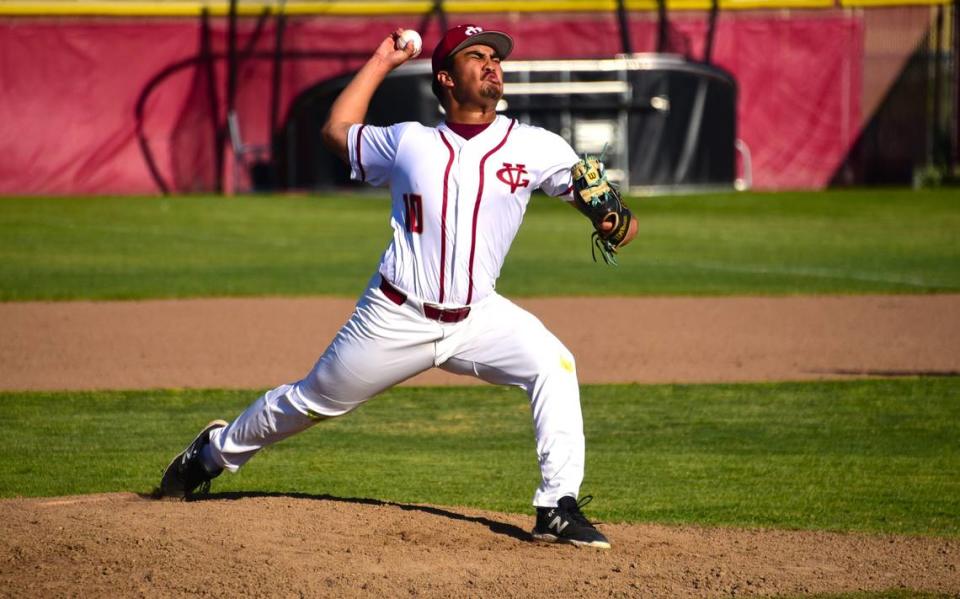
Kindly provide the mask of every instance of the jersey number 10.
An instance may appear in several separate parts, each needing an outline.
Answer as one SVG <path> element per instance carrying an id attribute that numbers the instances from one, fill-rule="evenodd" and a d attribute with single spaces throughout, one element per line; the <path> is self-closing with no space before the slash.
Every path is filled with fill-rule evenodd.
<path id="1" fill-rule="evenodd" d="M 409 232 L 419 234 L 423 232 L 423 223 L 422 196 L 418 194 L 404 194 L 403 196 L 405 211 L 406 227 Z"/>

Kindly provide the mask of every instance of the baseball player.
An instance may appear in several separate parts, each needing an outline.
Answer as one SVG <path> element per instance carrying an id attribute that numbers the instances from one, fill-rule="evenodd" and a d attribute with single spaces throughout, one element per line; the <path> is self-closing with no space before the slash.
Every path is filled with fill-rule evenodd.
<path id="1" fill-rule="evenodd" d="M 446 122 L 432 127 L 409 121 L 384 128 L 363 125 L 370 99 L 387 74 L 415 54 L 412 42 L 400 50 L 394 45 L 400 30 L 386 38 L 335 101 L 323 130 L 324 142 L 350 165 L 352 179 L 390 188 L 392 238 L 352 315 L 304 379 L 267 391 L 232 422 L 212 421 L 167 467 L 159 489 L 161 496 L 188 497 L 224 470 L 236 471 L 259 450 L 326 419 L 346 414 L 377 394 L 431 367 L 476 377 L 491 383 L 521 387 L 530 399 L 542 479 L 532 498 L 537 513 L 533 536 L 542 541 L 606 548 L 611 544 L 580 511 L 588 499 L 577 501 L 584 470 L 585 448 L 575 362 L 570 352 L 538 319 L 495 292 L 495 283 L 534 189 L 570 200 L 573 185 L 571 169 L 580 159 L 562 137 L 496 114 L 495 108 L 504 90 L 500 62 L 510 54 L 514 42 L 507 34 L 462 24 L 447 31 L 432 54 L 434 92 L 445 110 Z M 622 246 L 636 235 L 636 222 L 628 219 Z"/>

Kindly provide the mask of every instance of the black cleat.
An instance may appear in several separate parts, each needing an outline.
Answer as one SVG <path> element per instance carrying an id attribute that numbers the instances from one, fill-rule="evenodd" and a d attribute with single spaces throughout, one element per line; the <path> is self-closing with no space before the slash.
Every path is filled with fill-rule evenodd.
<path id="1" fill-rule="evenodd" d="M 190 498 L 198 487 L 202 488 L 200 493 L 209 491 L 210 481 L 221 473 L 222 469 L 214 473 L 207 472 L 200 459 L 201 451 L 209 442 L 209 435 L 211 431 L 229 425 L 225 420 L 215 420 L 207 424 L 204 428 L 185 449 L 172 460 L 165 470 L 157 493 L 157 497 L 167 497 L 185 499 Z"/>
<path id="2" fill-rule="evenodd" d="M 605 536 L 595 528 L 581 512 L 581 508 L 592 500 L 591 496 L 584 497 L 579 503 L 572 496 L 561 497 L 556 508 L 548 508 L 538 507 L 536 525 L 532 532 L 532 536 L 537 540 L 552 543 L 556 542 L 567 543 L 579 546 L 609 549 L 611 545 Z"/>

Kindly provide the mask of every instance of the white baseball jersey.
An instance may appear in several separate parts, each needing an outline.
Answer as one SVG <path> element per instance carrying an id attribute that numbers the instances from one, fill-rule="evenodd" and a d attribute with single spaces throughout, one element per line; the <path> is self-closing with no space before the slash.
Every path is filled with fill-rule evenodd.
<path id="1" fill-rule="evenodd" d="M 432 128 L 411 121 L 387 127 L 355 125 L 349 131 L 348 144 L 352 178 L 375 185 L 389 185 L 391 190 L 393 239 L 380 261 L 379 272 L 395 286 L 426 301 L 444 305 L 468 305 L 491 294 L 505 258 L 522 221 L 531 193 L 539 187 L 550 196 L 568 195 L 571 188 L 570 168 L 578 159 L 576 153 L 562 138 L 541 128 L 523 124 L 499 115 L 494 122 L 480 133 L 467 141 L 444 124 Z"/>
<path id="2" fill-rule="evenodd" d="M 570 167 L 578 160 L 573 150 L 558 135 L 501 117 L 468 141 L 444 125 L 434 128 L 411 122 L 385 127 L 355 125 L 349 131 L 349 156 L 353 178 L 391 187 L 393 238 L 379 265 L 380 276 L 373 279 L 346 323 L 303 380 L 268 391 L 228 426 L 210 433 L 210 460 L 218 466 L 235 472 L 261 449 L 308 428 L 321 420 L 344 415 L 388 388 L 432 367 L 498 384 L 524 388 L 530 399 L 541 479 L 532 501 L 536 507 L 554 507 L 562 496 L 576 497 L 583 478 L 585 445 L 575 361 L 568 349 L 534 316 L 493 291 L 505 257 L 521 223 L 532 190 L 539 188 L 554 196 L 569 194 L 571 183 Z M 429 304 L 449 306 L 459 316 L 449 321 L 430 314 Z M 382 280 L 396 288 L 388 295 Z"/>

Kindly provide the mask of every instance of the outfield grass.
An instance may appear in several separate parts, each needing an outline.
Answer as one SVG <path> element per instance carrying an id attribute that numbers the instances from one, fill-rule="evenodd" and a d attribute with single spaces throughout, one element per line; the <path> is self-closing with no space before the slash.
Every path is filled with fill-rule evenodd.
<path id="1" fill-rule="evenodd" d="M 770 294 L 960 291 L 960 201 L 953 190 L 872 190 L 811 193 L 747 194 L 632 199 L 630 204 L 641 220 L 641 236 L 622 256 L 617 269 L 591 261 L 588 222 L 558 200 L 535 197 L 504 268 L 498 289 L 511 296 L 553 295 Z M 73 299 L 285 295 L 330 295 L 354 297 L 362 290 L 390 236 L 388 204 L 382 196 L 266 197 L 229 198 L 0 198 L 0 300 Z"/>
<path id="2" fill-rule="evenodd" d="M 589 513 L 605 521 L 652 522 L 845 530 L 959 536 L 960 524 L 960 381 L 951 377 L 792 384 L 623 386 L 585 386 L 583 392 L 589 464 L 582 492 L 596 496 Z M 396 388 L 344 418 L 336 419 L 266 450 L 237 474 L 215 480 L 214 491 L 290 492 L 474 507 L 524 513 L 539 478 L 527 400 L 518 390 L 490 387 Z M 0 393 L 0 496 L 39 496 L 111 491 L 149 492 L 168 461 L 209 418 L 234 416 L 255 398 L 256 391 L 151 391 L 52 393 Z"/>

